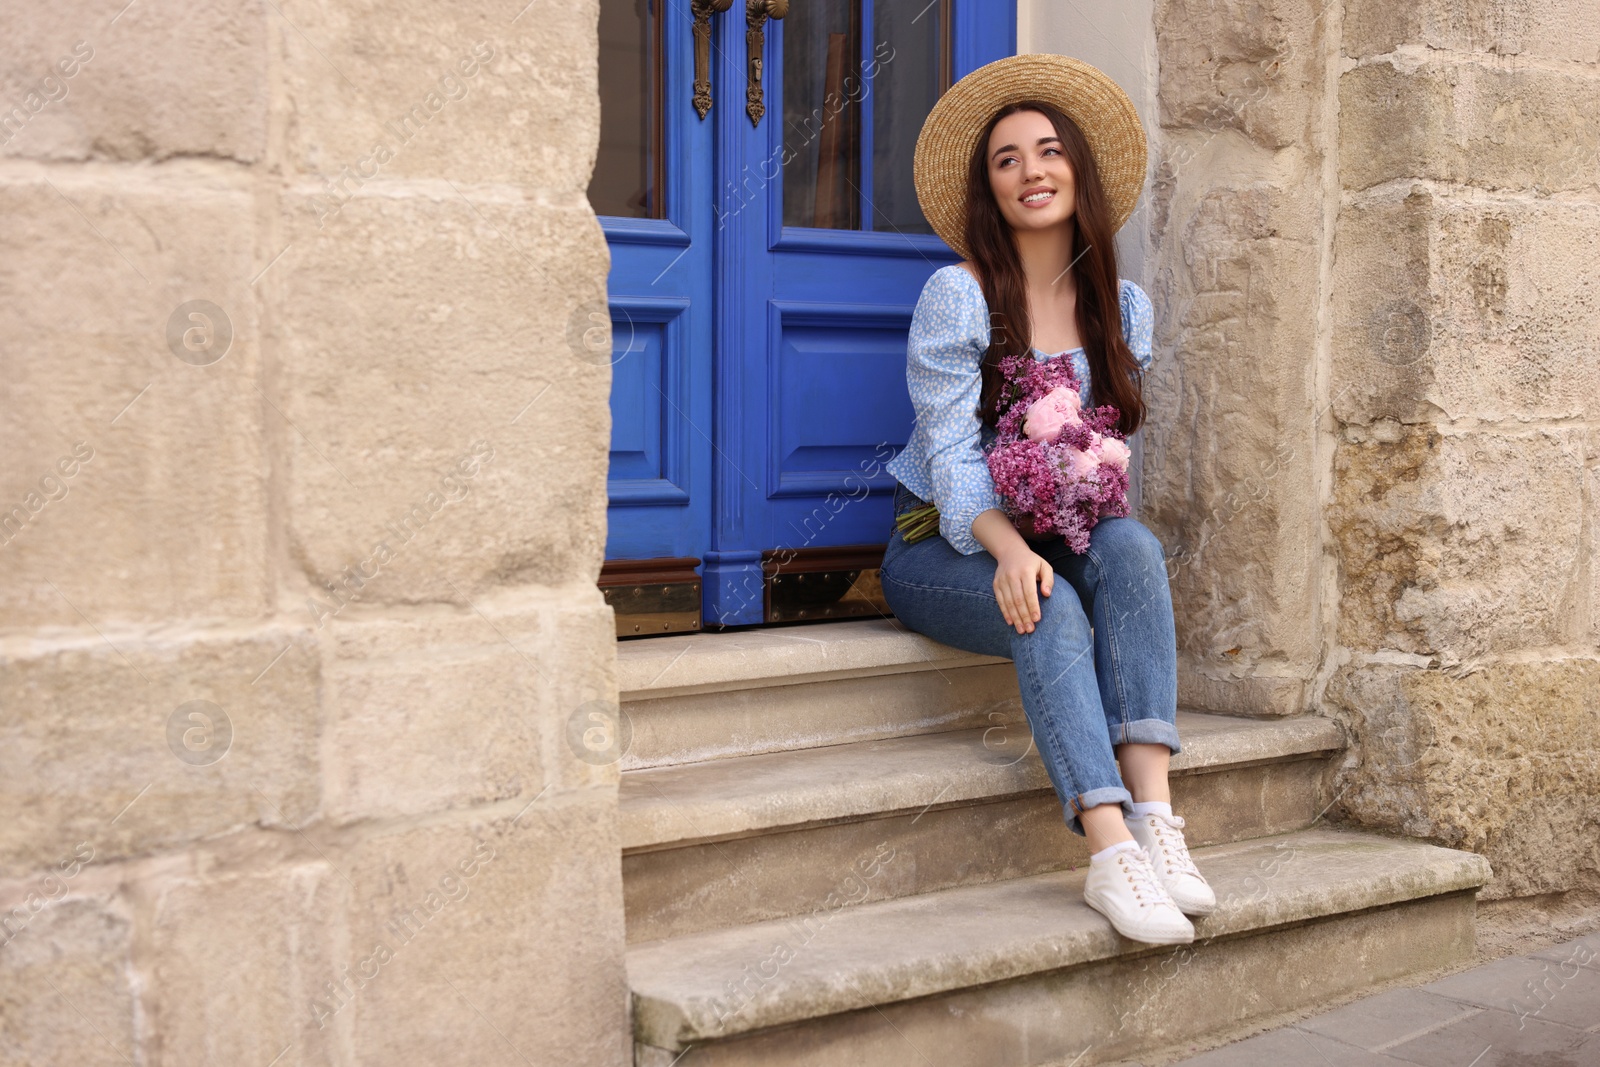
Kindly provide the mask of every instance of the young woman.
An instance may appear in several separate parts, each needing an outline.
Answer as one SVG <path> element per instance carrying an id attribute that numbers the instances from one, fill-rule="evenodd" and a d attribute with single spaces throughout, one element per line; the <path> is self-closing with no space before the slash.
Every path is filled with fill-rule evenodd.
<path id="1" fill-rule="evenodd" d="M 932 110 L 919 140 L 915 162 L 919 201 L 934 228 L 966 261 L 936 271 L 923 289 L 909 334 L 908 383 L 917 418 L 911 441 L 887 468 L 898 479 L 895 514 L 932 503 L 939 511 L 939 534 L 909 543 L 895 530 L 881 570 L 885 598 L 903 624 L 955 648 L 1012 658 L 1031 731 L 1072 831 L 1086 836 L 1092 854 L 1084 898 L 1130 940 L 1166 944 L 1193 941 L 1192 916 L 1213 910 L 1215 896 L 1190 858 L 1168 786 L 1169 757 L 1177 751 L 1175 631 L 1163 551 L 1155 536 L 1133 518 L 1102 518 L 1094 528 L 1085 554 L 1073 553 L 1060 537 L 1026 540 L 1000 507 L 983 453 L 999 414 L 1001 357 L 1014 353 L 1074 360 L 1086 405 L 1114 404 L 1124 433 L 1136 431 L 1145 413 L 1140 380 L 1151 359 L 1152 310 L 1139 286 L 1118 279 L 1113 234 L 1131 213 L 1143 186 L 1146 147 L 1138 117 L 1125 94 L 1097 69 L 1064 57 L 1025 54 L 988 65 L 962 79 Z"/>

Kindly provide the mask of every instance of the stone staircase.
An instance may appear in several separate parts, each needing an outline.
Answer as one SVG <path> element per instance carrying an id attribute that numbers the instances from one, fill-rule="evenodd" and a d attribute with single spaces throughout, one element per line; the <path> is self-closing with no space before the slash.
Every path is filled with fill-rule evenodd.
<path id="1" fill-rule="evenodd" d="M 1112 1063 L 1468 959 L 1473 951 L 1475 894 L 1489 874 L 1483 858 L 1426 844 L 1318 827 L 1342 738 L 1335 723 L 1318 717 L 1271 720 L 1179 713 L 1184 750 L 1173 762 L 1174 807 L 1188 819 L 1187 839 L 1221 902 L 1190 947 L 1158 948 L 1122 939 L 1082 901 L 1085 842 L 1069 832 L 1029 736 L 1010 662 L 958 652 L 879 620 L 732 634 L 703 634 L 621 643 L 619 688 L 633 728 L 621 784 L 623 871 L 637 1064 L 973 1065 L 990 1066 Z"/>

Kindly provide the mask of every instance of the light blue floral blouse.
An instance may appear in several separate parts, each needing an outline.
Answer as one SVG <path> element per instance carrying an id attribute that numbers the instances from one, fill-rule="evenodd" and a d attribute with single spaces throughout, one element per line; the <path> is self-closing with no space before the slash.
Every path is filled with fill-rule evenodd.
<path id="1" fill-rule="evenodd" d="M 939 507 L 941 535 L 961 554 L 968 555 L 984 550 L 971 531 L 972 521 L 986 509 L 1001 507 L 982 450 L 982 423 L 977 413 L 981 388 L 980 363 L 989 343 L 989 312 L 979 281 L 957 264 L 936 270 L 925 285 L 913 316 L 908 343 L 907 382 L 916 417 L 913 433 L 906 447 L 887 466 L 887 470 L 913 494 Z M 1120 283 L 1120 306 L 1125 339 L 1140 367 L 1147 371 L 1152 361 L 1153 310 L 1148 295 L 1136 284 L 1123 278 Z M 1069 356 L 1083 389 L 1085 407 L 1091 406 L 1089 366 L 1082 347 L 1051 355 L 1033 349 L 1036 360 Z"/>

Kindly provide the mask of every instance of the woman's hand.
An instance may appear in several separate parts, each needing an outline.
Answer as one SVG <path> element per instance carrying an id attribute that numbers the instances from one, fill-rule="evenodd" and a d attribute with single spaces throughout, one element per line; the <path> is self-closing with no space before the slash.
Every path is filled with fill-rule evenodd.
<path id="1" fill-rule="evenodd" d="M 1019 634 L 1031 633 L 1041 615 L 1038 595 L 1050 596 L 1053 587 L 1054 571 L 1049 562 L 1037 554 L 1017 530 L 1012 521 L 999 509 L 986 509 L 973 520 L 973 535 L 998 562 L 993 586 L 998 605 L 1007 624 L 1016 627 Z"/>
<path id="2" fill-rule="evenodd" d="M 993 586 L 997 601 L 1007 624 L 1016 627 L 1019 634 L 1031 633 L 1041 616 L 1039 596 L 1051 596 L 1055 572 L 1047 561 L 1029 548 L 1024 542 L 998 558 Z"/>

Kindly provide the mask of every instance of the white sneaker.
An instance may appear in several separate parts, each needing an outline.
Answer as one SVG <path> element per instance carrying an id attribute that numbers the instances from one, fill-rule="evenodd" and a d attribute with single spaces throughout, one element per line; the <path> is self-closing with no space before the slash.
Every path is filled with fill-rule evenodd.
<path id="1" fill-rule="evenodd" d="M 1157 879 L 1148 857 L 1142 849 L 1123 849 L 1099 863 L 1091 863 L 1084 890 L 1086 903 L 1107 918 L 1118 933 L 1131 940 L 1153 944 L 1184 944 L 1194 941 L 1194 928 Z"/>
<path id="2" fill-rule="evenodd" d="M 1168 817 L 1153 813 L 1142 816 L 1125 816 L 1125 824 L 1149 857 L 1155 875 L 1177 905 L 1185 914 L 1201 916 L 1211 913 L 1217 905 L 1215 894 L 1193 862 L 1183 835 L 1184 820 L 1176 815 Z"/>

